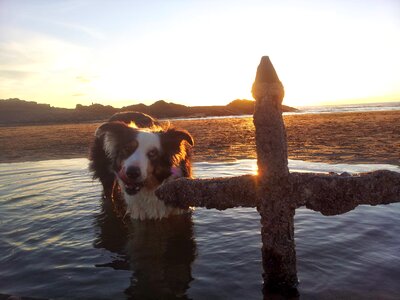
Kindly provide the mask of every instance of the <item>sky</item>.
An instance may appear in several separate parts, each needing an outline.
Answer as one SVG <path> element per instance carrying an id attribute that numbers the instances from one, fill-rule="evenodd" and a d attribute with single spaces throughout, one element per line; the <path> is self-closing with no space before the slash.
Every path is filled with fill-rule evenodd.
<path id="1" fill-rule="evenodd" d="M 53 106 L 72 108 L 77 104 L 89 105 L 95 103 L 117 107 L 140 103 L 150 104 L 160 99 L 186 105 L 224 105 L 235 99 L 252 99 L 251 88 L 261 56 L 269 56 L 285 88 L 284 104 L 293 106 L 374 102 L 400 101 L 400 0 L 334 0 L 330 1 L 246 0 L 183 1 L 167 0 L 130 1 L 74 0 L 0 0 L 0 99 L 17 98 L 49 104 Z"/>

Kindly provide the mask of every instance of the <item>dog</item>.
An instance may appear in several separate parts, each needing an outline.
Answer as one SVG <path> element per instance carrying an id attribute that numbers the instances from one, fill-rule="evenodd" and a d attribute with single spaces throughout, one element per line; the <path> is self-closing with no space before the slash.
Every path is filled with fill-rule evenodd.
<path id="1" fill-rule="evenodd" d="M 191 158 L 191 151 L 194 144 L 193 138 L 189 132 L 169 127 L 164 129 L 159 122 L 150 116 L 139 112 L 125 112 L 115 114 L 105 123 L 99 126 L 95 132 L 95 137 L 90 150 L 89 158 L 90 162 L 89 167 L 94 179 L 99 179 L 103 186 L 105 198 L 112 198 L 115 194 L 124 199 L 126 215 L 133 219 L 143 220 L 148 219 L 160 219 L 175 215 L 188 213 L 189 210 L 177 208 L 166 205 L 158 199 L 154 192 L 162 183 L 181 177 L 192 177 Z"/>

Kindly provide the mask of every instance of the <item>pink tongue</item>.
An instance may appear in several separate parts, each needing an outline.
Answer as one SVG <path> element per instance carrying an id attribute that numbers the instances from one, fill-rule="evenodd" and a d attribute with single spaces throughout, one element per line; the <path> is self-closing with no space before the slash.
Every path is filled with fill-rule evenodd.
<path id="1" fill-rule="evenodd" d="M 171 174 L 175 177 L 182 177 L 182 170 L 178 167 L 172 167 L 171 170 Z"/>

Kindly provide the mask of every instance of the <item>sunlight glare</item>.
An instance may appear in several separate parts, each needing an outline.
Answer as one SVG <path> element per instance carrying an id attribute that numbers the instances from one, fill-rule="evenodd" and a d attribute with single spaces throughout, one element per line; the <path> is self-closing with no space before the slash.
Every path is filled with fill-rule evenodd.
<path id="1" fill-rule="evenodd" d="M 284 105 L 296 106 L 312 105 L 366 100 L 383 99 L 388 96 L 400 95 L 400 79 L 397 75 L 400 65 L 397 52 L 400 47 L 400 40 L 394 38 L 397 33 L 396 28 L 380 24 L 374 24 L 363 21 L 355 26 L 350 18 L 338 23 L 336 14 L 325 11 L 321 12 L 298 9 L 281 9 L 271 6 L 265 19 L 266 12 L 249 5 L 236 10 L 232 7 L 222 15 L 218 12 L 204 10 L 194 19 L 182 26 L 182 22 L 188 16 L 183 16 L 169 23 L 160 30 L 153 30 L 144 35 L 136 35 L 132 32 L 113 38 L 111 43 L 97 49 L 78 46 L 43 37 L 31 38 L 25 42 L 28 48 L 35 49 L 35 61 L 42 62 L 31 66 L 25 65 L 21 71 L 28 71 L 31 77 L 21 86 L 17 80 L 8 84 L 10 91 L 28 99 L 51 99 L 61 106 L 73 107 L 77 103 L 89 104 L 96 103 L 118 107 L 141 103 L 149 105 L 158 100 L 193 106 L 225 105 L 236 99 L 252 99 L 251 89 L 257 64 L 261 56 L 269 55 L 285 88 Z M 9 93 L 4 87 L 0 92 Z M 10 53 L 16 52 L 10 47 Z M 24 53 L 19 47 L 18 52 Z"/>

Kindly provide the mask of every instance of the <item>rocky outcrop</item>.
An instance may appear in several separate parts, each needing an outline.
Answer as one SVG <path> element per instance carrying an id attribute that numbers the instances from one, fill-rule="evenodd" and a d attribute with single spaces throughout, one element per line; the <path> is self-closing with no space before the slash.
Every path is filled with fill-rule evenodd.
<path id="1" fill-rule="evenodd" d="M 241 115 L 253 114 L 255 101 L 247 100 L 235 100 L 225 106 L 193 106 L 193 107 L 172 103 L 168 103 L 164 100 L 160 100 L 150 105 L 140 104 L 131 105 L 121 108 L 115 108 L 109 105 L 94 104 L 87 106 L 77 104 L 75 109 L 70 109 L 53 107 L 47 104 L 40 104 L 36 102 L 17 99 L 0 100 L 0 124 L 55 123 L 63 123 L 86 122 L 107 120 L 112 115 L 118 112 L 135 111 L 145 113 L 157 118 L 176 118 L 183 117 L 187 118 L 194 117 L 220 116 Z M 286 111 L 295 111 L 295 108 L 286 107 Z"/>

